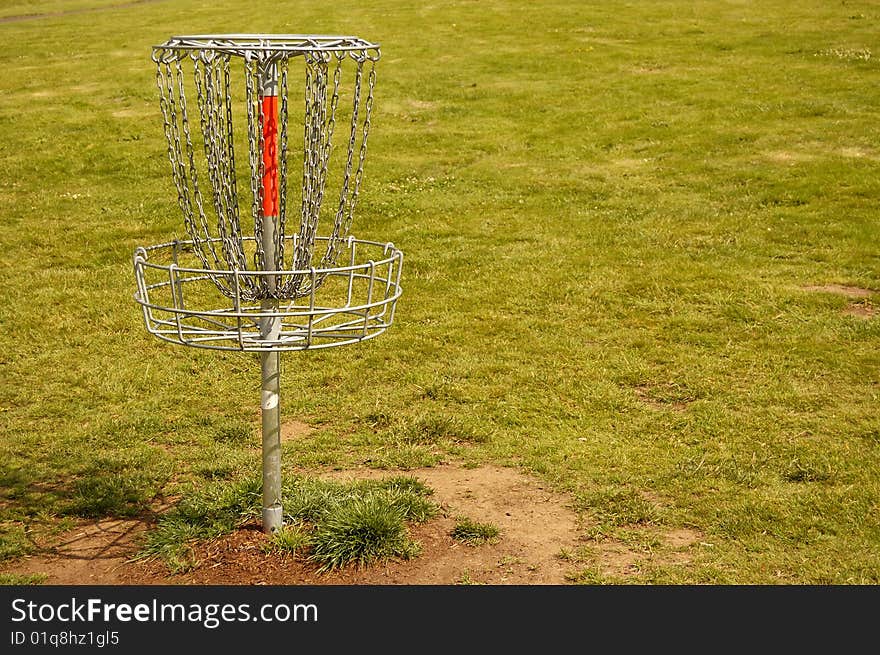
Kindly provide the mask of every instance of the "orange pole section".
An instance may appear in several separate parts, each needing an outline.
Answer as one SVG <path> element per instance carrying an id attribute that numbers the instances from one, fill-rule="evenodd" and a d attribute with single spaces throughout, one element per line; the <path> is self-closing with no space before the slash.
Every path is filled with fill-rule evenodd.
<path id="1" fill-rule="evenodd" d="M 261 96 L 261 110 L 263 118 L 262 135 L 263 139 L 262 154 L 263 170 L 262 181 L 262 212 L 264 217 L 277 217 L 279 213 L 278 204 L 278 157 L 277 146 L 278 124 L 278 96 Z"/>

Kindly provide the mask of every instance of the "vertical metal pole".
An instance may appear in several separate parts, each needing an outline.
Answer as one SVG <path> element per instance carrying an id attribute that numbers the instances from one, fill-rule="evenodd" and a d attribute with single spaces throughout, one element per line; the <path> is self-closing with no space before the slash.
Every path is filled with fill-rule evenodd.
<path id="1" fill-rule="evenodd" d="M 262 474 L 263 480 L 262 499 L 263 503 L 262 516 L 263 531 L 268 534 L 276 532 L 283 524 L 281 469 L 280 412 L 280 353 L 276 351 L 263 351 L 261 357 Z M 276 244 L 278 223 L 277 132 L 277 66 L 271 61 L 260 66 L 260 109 L 263 120 L 262 133 L 263 146 L 262 151 L 263 172 L 262 183 L 262 247 L 264 255 L 264 271 L 277 271 L 281 263 L 276 260 Z M 260 337 L 268 341 L 277 341 L 281 328 L 281 319 L 277 315 L 263 318 Z M 261 309 L 268 312 L 278 312 L 278 300 L 270 297 L 261 302 Z M 276 277 L 270 275 L 265 278 L 267 288 L 271 297 L 276 289 Z"/>

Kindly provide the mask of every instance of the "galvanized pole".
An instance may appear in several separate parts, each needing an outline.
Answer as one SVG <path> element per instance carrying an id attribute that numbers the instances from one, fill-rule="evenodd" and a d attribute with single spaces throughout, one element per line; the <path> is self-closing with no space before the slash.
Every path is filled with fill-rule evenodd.
<path id="1" fill-rule="evenodd" d="M 265 533 L 272 534 L 283 526 L 281 470 L 280 412 L 280 351 L 263 351 L 261 355 L 262 474 L 263 479 L 262 500 L 262 526 Z M 263 167 L 262 190 L 262 247 L 265 271 L 277 271 L 281 263 L 276 261 L 276 243 L 278 224 L 278 202 L 277 111 L 278 107 L 277 88 L 278 77 L 276 64 L 269 62 L 260 66 L 260 109 L 263 120 L 262 131 L 262 155 Z M 262 319 L 261 336 L 266 341 L 277 342 L 281 331 L 281 316 L 268 316 Z M 274 297 L 276 290 L 276 277 L 268 274 L 265 280 L 269 297 L 261 301 L 261 309 L 268 313 L 278 312 L 278 300 Z"/>

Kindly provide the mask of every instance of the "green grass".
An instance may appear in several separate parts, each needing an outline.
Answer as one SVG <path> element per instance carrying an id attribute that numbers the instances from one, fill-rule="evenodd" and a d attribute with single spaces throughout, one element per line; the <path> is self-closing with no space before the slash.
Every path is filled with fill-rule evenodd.
<path id="1" fill-rule="evenodd" d="M 43 16 L 50 16 L 54 14 L 88 12 L 105 10 L 132 2 L 132 0 L 7 0 L 0 9 L 0 18 L 26 19 L 33 20 L 38 19 Z"/>
<path id="2" fill-rule="evenodd" d="M 308 550 L 310 543 L 310 533 L 299 524 L 286 525 L 271 535 L 265 549 L 266 552 L 275 553 L 285 553 L 294 556 L 301 555 Z"/>
<path id="3" fill-rule="evenodd" d="M 345 483 L 322 480 L 306 476 L 289 476 L 282 493 L 286 524 L 283 529 L 270 537 L 264 548 L 269 552 L 284 552 L 311 560 L 323 572 L 351 565 L 364 566 L 381 559 L 396 558 L 410 559 L 419 552 L 418 545 L 408 537 L 407 524 L 424 522 L 436 514 L 439 507 L 428 499 L 433 491 L 411 476 L 393 476 L 380 480 L 364 480 Z M 251 477 L 236 483 L 216 482 L 203 489 L 192 489 L 174 507 L 159 518 L 157 527 L 149 533 L 138 559 L 161 558 L 172 572 L 184 572 L 197 565 L 191 549 L 196 542 L 217 538 L 247 523 L 257 520 L 261 513 L 260 477 Z"/>
<path id="4" fill-rule="evenodd" d="M 493 524 L 475 521 L 466 517 L 461 517 L 456 520 L 455 525 L 450 532 L 450 536 L 455 540 L 473 546 L 481 545 L 492 541 L 496 539 L 500 533 L 499 528 Z"/>
<path id="5" fill-rule="evenodd" d="M 41 574 L 20 574 L 0 573 L 0 585 L 7 586 L 39 585 L 45 582 L 48 576 Z"/>
<path id="6" fill-rule="evenodd" d="M 369 565 L 376 561 L 391 558 L 409 559 L 419 554 L 419 545 L 408 537 L 403 513 L 400 508 L 376 495 L 370 494 L 353 498 L 349 502 L 336 504 L 327 511 L 316 527 L 311 538 L 312 551 L 309 558 L 319 565 L 319 571 L 329 571 L 353 564 L 359 566 Z"/>
<path id="7" fill-rule="evenodd" d="M 156 528 L 147 534 L 145 545 L 137 558 L 162 558 L 172 572 L 185 572 L 198 563 L 191 557 L 191 547 L 195 541 L 213 539 L 228 533 L 240 526 L 259 517 L 261 513 L 261 480 L 257 477 L 251 476 L 234 483 L 216 482 L 197 489 L 191 489 L 175 506 L 160 517 Z"/>
<path id="8" fill-rule="evenodd" d="M 392 241 L 405 252 L 404 293 L 391 331 L 368 344 L 283 357 L 282 414 L 316 427 L 310 437 L 285 443 L 283 458 L 288 469 L 425 466 L 447 461 L 514 466 L 571 495 L 585 522 L 618 539 L 637 526 L 692 528 L 713 544 L 674 570 L 645 569 L 628 583 L 880 583 L 880 319 L 847 315 L 848 298 L 803 287 L 838 283 L 875 290 L 858 303 L 875 313 L 880 303 L 880 176 L 878 7 L 875 2 L 594 1 L 405 3 L 387 0 L 343 5 L 213 2 L 160 2 L 0 24 L 0 212 L 0 556 L 10 558 L 34 549 L 33 536 L 80 517 L 135 515 L 195 488 L 225 488 L 228 513 L 177 507 L 204 532 L 227 527 L 259 466 L 259 364 L 254 356 L 177 348 L 148 337 L 135 304 L 131 257 L 135 247 L 168 240 L 184 232 L 166 160 L 149 47 L 175 34 L 254 31 L 358 34 L 382 44 L 370 145 L 354 230 L 358 237 Z M 64 11 L 108 2 L 16 2 L 4 15 Z M 595 562 L 584 562 L 582 581 L 594 580 Z"/>

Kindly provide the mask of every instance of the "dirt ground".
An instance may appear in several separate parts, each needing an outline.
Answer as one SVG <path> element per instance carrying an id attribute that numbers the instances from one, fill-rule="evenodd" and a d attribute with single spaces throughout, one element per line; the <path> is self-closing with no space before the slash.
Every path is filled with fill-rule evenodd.
<path id="1" fill-rule="evenodd" d="M 6 565 L 3 572 L 47 575 L 46 584 L 118 584 L 293 585 L 358 584 L 408 585 L 487 584 L 544 585 L 565 584 L 575 567 L 570 558 L 559 556 L 577 550 L 582 532 L 577 514 L 569 508 L 568 499 L 544 488 L 540 483 L 512 469 L 489 467 L 471 469 L 453 466 L 441 466 L 404 472 L 418 478 L 434 490 L 433 500 L 441 505 L 439 517 L 411 528 L 411 537 L 421 544 L 421 555 L 409 561 L 390 561 L 363 568 L 352 567 L 329 573 L 318 574 L 313 566 L 288 555 L 264 553 L 262 547 L 266 539 L 257 525 L 248 525 L 223 538 L 195 546 L 196 568 L 184 574 L 170 575 L 160 561 L 131 561 L 149 524 L 146 520 L 107 519 L 83 524 L 44 547 L 43 552 Z M 494 542 L 472 547 L 453 540 L 449 534 L 459 515 L 498 526 L 500 534 Z M 393 471 L 362 470 L 328 473 L 327 477 L 341 480 L 395 475 Z"/>
<path id="2" fill-rule="evenodd" d="M 801 287 L 808 291 L 828 293 L 839 295 L 849 298 L 850 300 L 843 313 L 849 316 L 865 319 L 870 319 L 878 315 L 878 308 L 872 304 L 869 299 L 877 292 L 873 290 L 854 286 L 834 284 L 829 284 L 825 285 L 813 285 Z"/>

